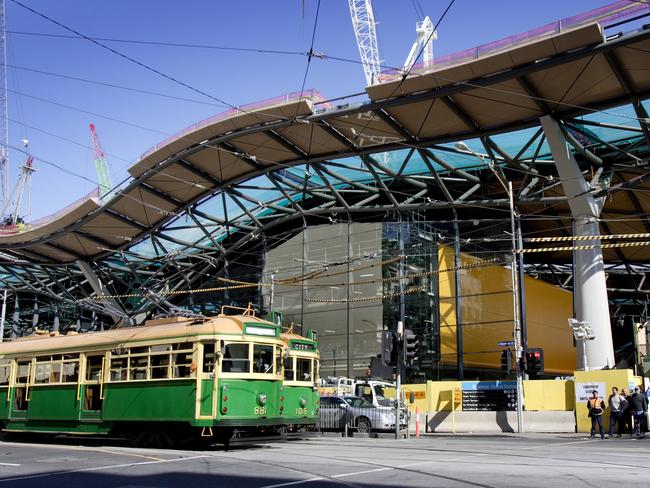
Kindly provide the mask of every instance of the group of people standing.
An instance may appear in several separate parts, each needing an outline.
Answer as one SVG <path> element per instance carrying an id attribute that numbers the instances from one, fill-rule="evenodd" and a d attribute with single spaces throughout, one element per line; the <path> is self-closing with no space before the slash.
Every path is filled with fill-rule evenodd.
<path id="1" fill-rule="evenodd" d="M 608 406 L 599 395 L 597 390 L 593 390 L 592 395 L 587 402 L 587 406 L 591 420 L 591 438 L 595 438 L 596 426 L 598 426 L 601 438 L 605 439 L 603 423 L 603 413 L 608 407 L 610 414 L 609 437 L 619 437 L 626 432 L 636 438 L 642 438 L 647 428 L 648 399 L 645 393 L 637 386 L 631 394 L 624 387 L 620 393 L 617 387 L 612 387 L 612 393 L 608 399 Z"/>

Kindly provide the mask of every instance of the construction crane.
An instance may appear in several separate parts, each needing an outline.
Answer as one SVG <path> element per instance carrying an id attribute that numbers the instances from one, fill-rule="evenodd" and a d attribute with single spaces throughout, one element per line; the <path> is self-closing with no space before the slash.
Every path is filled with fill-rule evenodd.
<path id="1" fill-rule="evenodd" d="M 381 68 L 374 16 L 371 0 L 349 0 L 349 7 L 354 31 L 363 67 L 367 85 L 369 86 L 378 82 Z"/>
<path id="2" fill-rule="evenodd" d="M 104 151 L 96 131 L 95 125 L 90 122 L 90 130 L 94 153 L 94 161 L 98 178 L 100 196 L 102 200 L 106 199 L 112 187 L 112 183 L 108 167 L 106 161 Z"/>
<path id="3" fill-rule="evenodd" d="M 416 39 L 407 57 L 402 69 L 404 73 L 408 73 L 416 62 L 420 53 L 422 53 L 424 67 L 428 67 L 432 65 L 433 61 L 433 41 L 437 39 L 437 31 L 434 30 L 433 24 L 427 15 L 422 22 L 416 22 Z"/>
<path id="4" fill-rule="evenodd" d="M 381 82 L 381 67 L 376 30 L 376 25 L 371 0 L 348 0 L 352 23 L 363 67 L 367 85 L 371 85 Z M 427 15 L 422 22 L 416 22 L 416 39 L 410 51 L 402 68 L 402 73 L 409 73 L 416 61 L 422 52 L 424 67 L 430 66 L 433 61 L 433 41 L 437 39 L 437 34 L 429 17 Z"/>
<path id="5" fill-rule="evenodd" d="M 0 0 L 0 59 L 1 63 L 0 70 L 0 184 L 2 195 L 2 209 L 7 208 L 8 204 L 8 175 L 9 171 L 8 148 L 8 123 L 6 69 L 6 27 L 5 4 L 4 0 Z M 5 215 L 1 216 L 3 221 Z"/>
<path id="6" fill-rule="evenodd" d="M 30 154 L 21 168 L 19 178 L 7 202 L 2 211 L 3 219 L 2 224 L 5 228 L 8 226 L 13 226 L 26 223 L 31 218 L 31 183 L 32 175 L 36 170 L 33 166 L 33 157 Z M 23 139 L 23 144 L 27 147 L 28 141 Z M 23 198 L 27 192 L 27 199 Z M 23 211 L 23 209 L 26 202 L 26 207 Z"/>

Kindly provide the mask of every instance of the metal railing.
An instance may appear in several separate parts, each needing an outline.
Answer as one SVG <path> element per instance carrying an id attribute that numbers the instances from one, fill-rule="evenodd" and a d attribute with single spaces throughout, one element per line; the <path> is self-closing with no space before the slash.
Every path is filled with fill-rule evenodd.
<path id="1" fill-rule="evenodd" d="M 596 22 L 605 27 L 620 20 L 650 9 L 650 4 L 643 2 L 634 2 L 627 0 L 620 0 L 611 4 L 576 15 L 555 21 L 534 29 L 498 40 L 434 59 L 432 63 L 425 65 L 421 63 L 415 64 L 411 70 L 414 74 L 423 71 L 437 70 L 457 65 L 484 57 L 508 49 L 528 43 L 535 40 L 540 40 L 568 30 L 573 29 Z M 403 70 L 396 68 L 383 70 L 380 75 L 381 82 L 388 82 L 400 78 L 403 74 Z"/>

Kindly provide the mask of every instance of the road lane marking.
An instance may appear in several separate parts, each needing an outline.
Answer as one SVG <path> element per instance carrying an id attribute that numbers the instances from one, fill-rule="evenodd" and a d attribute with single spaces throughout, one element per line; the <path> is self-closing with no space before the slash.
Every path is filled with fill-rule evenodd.
<path id="1" fill-rule="evenodd" d="M 147 465 L 159 464 L 176 462 L 211 457 L 206 455 L 200 455 L 198 456 L 186 457 L 182 458 L 162 460 L 150 461 L 135 463 L 130 463 L 114 465 L 85 468 L 55 472 L 51 473 L 45 473 L 0 479 L 0 483 L 22 480 L 55 476 L 84 472 L 98 471 L 103 470 L 122 468 Z"/>
<path id="2" fill-rule="evenodd" d="M 21 466 L 20 464 L 12 463 L 1 463 L 0 461 L 0 466 L 12 466 L 17 467 Z"/>
<path id="3" fill-rule="evenodd" d="M 393 470 L 399 467 L 382 467 L 384 468 L 379 468 L 360 471 L 349 473 L 345 473 L 336 475 L 332 475 L 331 478 L 341 478 L 349 476 L 352 476 L 376 472 Z"/>

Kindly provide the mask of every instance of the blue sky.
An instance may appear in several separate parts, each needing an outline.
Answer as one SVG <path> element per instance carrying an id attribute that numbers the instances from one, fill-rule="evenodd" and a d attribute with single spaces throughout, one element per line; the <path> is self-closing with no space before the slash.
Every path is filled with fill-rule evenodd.
<path id="1" fill-rule="evenodd" d="M 173 83 L 86 41 L 24 34 L 72 34 L 9 0 L 5 0 L 7 13 L 9 112 L 10 145 L 20 147 L 22 138 L 30 139 L 29 151 L 38 158 L 52 162 L 88 179 L 77 177 L 37 160 L 33 179 L 32 219 L 47 215 L 67 205 L 92 190 L 96 179 L 88 125 L 94 121 L 106 152 L 114 183 L 126 176 L 126 169 L 149 147 L 190 124 L 226 109 L 211 99 Z M 306 52 L 309 48 L 318 0 L 245 0 L 233 1 L 112 0 L 108 2 L 72 0 L 19 0 L 26 5 L 90 37 Z M 300 90 L 307 62 L 306 56 L 105 42 L 108 46 L 235 106 Z M 498 39 L 610 3 L 606 0 L 547 0 L 540 2 L 517 0 L 457 0 L 439 27 L 433 55 L 444 55 Z M 411 0 L 374 0 L 374 7 L 382 59 L 388 67 L 402 64 L 415 37 L 415 22 L 420 19 Z M 347 0 L 321 0 L 314 50 L 328 55 L 356 60 L 360 59 L 351 25 Z M 363 91 L 364 79 L 361 65 L 337 61 L 313 59 L 305 88 L 317 88 L 327 99 Z M 436 22 L 448 4 L 448 0 L 418 0 L 424 12 Z M 194 100 L 179 100 L 47 75 L 34 70 Z M 10 189 L 26 156 L 10 149 Z"/>

